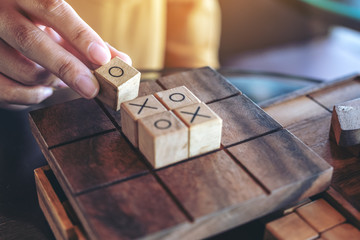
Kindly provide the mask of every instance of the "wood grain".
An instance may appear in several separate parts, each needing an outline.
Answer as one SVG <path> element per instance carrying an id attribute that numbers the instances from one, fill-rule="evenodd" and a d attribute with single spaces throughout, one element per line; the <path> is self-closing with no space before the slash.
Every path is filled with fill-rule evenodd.
<path id="1" fill-rule="evenodd" d="M 303 96 L 284 102 L 265 108 L 264 107 L 265 112 L 266 112 L 283 126 L 287 128 L 300 123 L 310 121 L 329 113 L 325 109 L 305 96 Z"/>
<path id="2" fill-rule="evenodd" d="M 126 63 L 121 59 L 119 57 L 115 57 L 108 63 L 100 67 L 94 71 L 94 73 L 98 81 L 100 86 L 100 90 L 97 96 L 101 101 L 116 111 L 120 110 L 120 105 L 122 102 L 130 100 L 136 98 L 138 95 L 140 79 L 141 73 L 134 68 Z"/>
<path id="3" fill-rule="evenodd" d="M 149 116 L 138 120 L 139 144 L 139 149 L 153 167 L 156 168 L 162 167 L 188 158 L 188 130 L 184 123 L 183 123 L 170 111 L 164 112 Z"/>
<path id="4" fill-rule="evenodd" d="M 318 232 L 323 232 L 335 226 L 345 222 L 346 218 L 343 216 L 328 203 L 323 199 L 318 199 L 301 207 L 296 209 L 296 213 L 298 214 Z"/>
<path id="5" fill-rule="evenodd" d="M 321 234 L 321 238 L 325 240 L 338 240 L 349 239 L 353 240 L 360 239 L 360 233 L 359 229 L 358 229 L 352 225 L 347 223 L 336 227 L 328 231 Z"/>
<path id="6" fill-rule="evenodd" d="M 51 150 L 52 155 L 56 160 L 55 164 L 61 173 L 72 193 L 75 194 L 112 183 L 113 182 L 123 180 L 147 172 L 147 168 L 141 161 L 139 155 L 124 138 L 116 131 L 113 132 L 65 145 Z"/>
<path id="7" fill-rule="evenodd" d="M 50 167 L 46 166 L 42 168 L 39 168 L 34 171 L 37 191 L 38 194 L 39 204 L 53 232 L 57 239 L 75 239 L 77 235 L 75 227 L 69 218 L 59 199 L 47 177 L 44 171 L 49 171 Z"/>
<path id="8" fill-rule="evenodd" d="M 323 194 L 323 198 L 327 200 L 330 203 L 346 217 L 348 221 L 349 222 L 358 228 L 360 228 L 360 212 L 352 205 L 337 191 L 333 188 L 331 187 Z"/>
<path id="9" fill-rule="evenodd" d="M 162 188 L 150 174 L 108 187 L 97 190 L 77 197 L 78 202 L 83 214 L 87 219 L 89 224 L 86 229 L 90 234 L 90 239 L 131 239 L 143 237 L 164 229 L 174 227 L 179 224 L 188 222 L 185 217 Z"/>
<path id="10" fill-rule="evenodd" d="M 263 190 L 223 151 L 219 151 L 205 156 L 156 172 L 159 176 L 190 213 L 193 217 L 198 218 L 211 213 L 233 207 L 265 194 Z"/>
<path id="11" fill-rule="evenodd" d="M 189 152 L 188 156 L 191 157 L 205 153 L 220 148 L 222 132 L 222 119 L 209 108 L 206 104 L 202 103 L 197 103 L 180 108 L 174 110 L 174 113 L 185 123 L 188 128 L 189 132 L 189 143 L 188 141 Z"/>
<path id="12" fill-rule="evenodd" d="M 266 227 L 264 239 L 267 240 L 279 239 L 280 240 L 290 239 L 295 240 L 314 239 L 318 237 L 318 233 L 295 213 L 290 214 L 283 217 L 266 224 Z"/>
<path id="13" fill-rule="evenodd" d="M 348 82 L 349 81 L 342 82 L 337 84 L 318 91 L 309 95 L 311 97 L 324 106 L 330 111 L 332 111 L 334 105 L 340 103 L 357 98 L 360 98 L 360 81 L 356 80 L 355 80 Z"/>
<path id="14" fill-rule="evenodd" d="M 244 95 L 240 95 L 219 101 L 208 105 L 223 121 L 222 144 L 226 146 L 240 142 L 275 130 L 282 127 L 268 115 L 248 98 Z"/>
<path id="15" fill-rule="evenodd" d="M 39 138 L 43 138 L 46 147 L 50 147 L 71 141 L 103 132 L 107 130 L 114 129 L 114 126 L 94 100 L 78 99 L 65 103 L 56 105 L 46 108 L 30 112 L 31 121 L 33 122 L 33 132 L 38 131 Z"/>
<path id="16" fill-rule="evenodd" d="M 222 99 L 241 92 L 230 83 L 221 75 L 213 69 L 208 67 L 203 68 L 195 69 L 190 71 L 178 73 L 159 78 L 158 82 L 167 89 L 178 87 L 184 85 L 196 96 L 203 102 L 208 103 L 217 100 Z"/>
<path id="17" fill-rule="evenodd" d="M 334 105 L 332 116 L 332 126 L 337 144 L 341 146 L 352 146 L 360 144 L 360 98 L 352 100 L 342 103 Z"/>
<path id="18" fill-rule="evenodd" d="M 301 124 L 293 126 L 289 130 L 328 162 L 334 169 L 332 182 L 332 186 L 342 194 L 351 203 L 360 211 L 360 186 L 357 184 L 360 180 L 360 165 L 358 159 L 351 154 L 347 149 L 338 146 L 334 141 L 330 141 L 329 136 L 329 130 L 331 123 L 331 115 L 330 113 L 320 118 Z"/>
<path id="19" fill-rule="evenodd" d="M 149 80 L 145 81 L 141 80 L 140 83 L 139 92 L 138 97 L 147 96 L 145 95 L 150 95 L 156 92 L 161 91 L 163 90 L 157 82 L 153 80 Z M 116 111 L 112 109 L 106 105 L 104 105 L 107 111 L 112 117 L 121 128 L 121 111 Z"/>
<path id="20" fill-rule="evenodd" d="M 269 190 L 272 191 L 285 185 L 298 181 L 302 181 L 307 178 L 321 174 L 328 174 L 324 184 L 329 184 L 331 179 L 332 167 L 329 165 L 310 149 L 285 129 L 277 132 L 258 138 L 230 148 L 229 150 L 239 161 L 249 171 L 256 176 L 259 181 Z"/>
<path id="21" fill-rule="evenodd" d="M 158 99 L 168 110 L 172 110 L 178 108 L 179 108 L 197 103 L 200 103 L 200 100 L 189 90 L 184 86 L 180 86 L 180 87 L 173 88 L 168 90 L 161 91 L 154 94 L 154 96 L 158 98 Z"/>
<path id="22" fill-rule="evenodd" d="M 122 131 L 133 145 L 133 146 L 138 147 L 138 120 L 142 118 L 166 111 L 168 110 L 152 95 L 149 95 L 141 97 L 122 103 L 121 106 L 121 121 Z"/>

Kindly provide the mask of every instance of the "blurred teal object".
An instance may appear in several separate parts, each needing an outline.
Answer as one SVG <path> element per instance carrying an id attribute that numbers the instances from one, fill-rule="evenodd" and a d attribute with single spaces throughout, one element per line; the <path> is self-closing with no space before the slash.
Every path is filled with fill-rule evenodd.
<path id="1" fill-rule="evenodd" d="M 259 73 L 239 71 L 235 71 L 219 70 L 220 73 L 241 91 L 256 103 L 259 103 L 270 99 L 282 95 L 298 90 L 302 88 L 317 84 L 322 82 L 321 80 L 305 78 L 295 76 L 291 76 L 273 73 Z"/>
<path id="2" fill-rule="evenodd" d="M 360 1 L 358 0 L 299 0 L 301 1 L 312 5 L 319 8 L 347 17 L 358 20 L 360 20 Z"/>

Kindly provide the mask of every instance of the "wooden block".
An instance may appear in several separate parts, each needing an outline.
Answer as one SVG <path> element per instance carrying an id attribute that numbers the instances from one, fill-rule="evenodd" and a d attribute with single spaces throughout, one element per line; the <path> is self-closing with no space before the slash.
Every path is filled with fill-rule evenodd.
<path id="1" fill-rule="evenodd" d="M 322 239 L 327 240 L 356 240 L 360 239 L 360 232 L 357 228 L 350 224 L 346 223 L 336 227 L 321 234 Z"/>
<path id="2" fill-rule="evenodd" d="M 57 195 L 53 189 L 44 171 L 48 171 L 51 169 L 47 166 L 40 168 L 34 170 L 36 186 L 38 195 L 39 204 L 52 230 L 54 234 L 57 239 L 75 239 L 77 234 L 75 230 L 74 225 L 68 217 L 66 212 L 61 203 Z"/>
<path id="3" fill-rule="evenodd" d="M 313 229 L 303 220 L 295 213 L 290 214 L 266 224 L 265 234 L 264 239 L 267 240 L 277 239 L 282 240 L 290 239 L 293 240 L 299 240 L 314 239 L 318 237 L 318 233 Z"/>
<path id="4" fill-rule="evenodd" d="M 189 157 L 191 157 L 214 150 L 220 148 L 222 131 L 222 119 L 215 113 L 204 103 L 195 104 L 180 108 L 173 111 L 187 126 L 189 130 Z"/>
<path id="5" fill-rule="evenodd" d="M 337 211 L 328 203 L 323 199 L 318 199 L 301 207 L 296 210 L 297 213 L 316 230 L 319 232 L 322 232 L 327 230 L 346 221 L 345 217 L 343 216 Z"/>
<path id="6" fill-rule="evenodd" d="M 358 80 L 355 80 L 351 81 L 341 82 L 332 86 L 315 92 L 310 94 L 310 97 L 314 99 L 318 102 L 324 106 L 330 111 L 332 111 L 334 105 L 350 100 L 360 97 L 360 83 Z"/>
<path id="7" fill-rule="evenodd" d="M 337 144 L 341 146 L 352 146 L 360 144 L 360 98 L 354 100 L 348 101 L 334 106 L 332 116 L 332 122 L 331 122 Z"/>
<path id="8" fill-rule="evenodd" d="M 138 95 L 141 73 L 134 68 L 130 66 L 118 57 L 115 57 L 108 63 L 100 67 L 94 71 L 96 77 L 100 85 L 100 89 L 99 93 L 97 97 L 104 103 L 116 111 L 120 110 L 120 105 L 122 102 L 130 100 L 136 98 Z"/>
<path id="9" fill-rule="evenodd" d="M 51 153 L 56 162 L 54 173 L 61 171 L 63 177 L 71 192 L 76 194 L 115 182 L 146 173 L 148 170 L 144 163 L 140 159 L 140 154 L 136 152 L 119 132 L 115 131 L 109 133 L 91 138 L 86 139 L 52 149 Z"/>
<path id="10" fill-rule="evenodd" d="M 127 137 L 132 144 L 136 147 L 138 147 L 138 122 L 137 124 L 138 119 L 153 115 L 157 113 L 163 112 L 168 110 L 152 95 L 140 97 L 130 101 L 122 103 L 121 108 L 121 121 L 122 131 Z"/>
<path id="11" fill-rule="evenodd" d="M 47 148 L 50 147 L 79 139 L 106 131 L 115 128 L 115 127 L 102 110 L 94 100 L 78 99 L 72 101 L 37 110 L 30 112 L 30 122 L 33 133 L 38 135 L 38 141 L 43 141 Z"/>
<path id="12" fill-rule="evenodd" d="M 231 96 L 240 93 L 238 89 L 229 82 L 220 74 L 213 69 L 209 67 L 202 67 L 204 68 L 195 69 L 190 71 L 178 73 L 159 78 L 158 82 L 163 86 L 168 89 L 178 87 L 183 85 L 189 89 L 197 97 L 203 102 L 207 103 L 211 102 Z"/>
<path id="13" fill-rule="evenodd" d="M 249 201 L 254 198 L 264 196 L 265 193 L 250 176 L 223 151 L 218 151 L 209 155 L 203 156 L 190 161 L 157 171 L 157 173 L 160 177 L 190 214 L 197 219 L 201 218 L 202 216 L 236 206 Z M 220 220 L 215 222 L 219 225 L 222 224 Z M 247 208 L 247 213 L 250 214 L 251 210 Z M 243 214 L 242 214 L 245 219 L 247 214 Z"/>
<path id="14" fill-rule="evenodd" d="M 324 115 L 328 114 L 328 111 L 307 97 L 306 96 L 302 96 L 291 100 L 265 108 L 263 109 L 284 127 L 289 127 L 318 118 Z"/>
<path id="15" fill-rule="evenodd" d="M 360 228 L 360 212 L 341 194 L 332 187 L 330 187 L 323 195 L 324 199 L 325 199 L 330 203 L 340 212 L 347 218 L 347 222 L 351 223 L 358 228 Z"/>
<path id="16" fill-rule="evenodd" d="M 152 80 L 145 81 L 141 80 L 140 83 L 139 92 L 138 97 L 147 96 L 145 95 L 150 95 L 156 92 L 164 90 L 160 87 L 160 86 L 156 81 Z M 116 111 L 112 109 L 106 105 L 104 105 L 106 109 L 110 114 L 119 126 L 121 127 L 121 111 Z"/>
<path id="17" fill-rule="evenodd" d="M 171 89 L 159 92 L 158 92 L 154 94 L 159 100 L 168 110 L 172 110 L 178 108 L 179 108 L 197 103 L 200 103 L 200 100 L 190 91 L 184 86 L 180 86 L 182 87 L 178 87 Z"/>
<path id="18" fill-rule="evenodd" d="M 170 232 L 165 230 L 187 222 L 185 215 L 179 209 L 166 192 L 155 179 L 153 176 L 148 174 L 143 176 L 90 192 L 76 197 L 76 200 L 82 210 L 82 214 L 81 218 L 85 218 L 88 222 L 85 226 L 90 239 L 138 239 L 155 233 L 154 239 L 166 239 L 166 234 Z"/>
<path id="19" fill-rule="evenodd" d="M 222 144 L 226 146 L 234 144 L 248 139 L 253 138 L 271 131 L 281 128 L 281 126 L 248 98 L 244 95 L 240 95 L 219 101 L 208 105 L 223 121 L 222 138 Z"/>
<path id="20" fill-rule="evenodd" d="M 315 177 L 319 180 L 319 184 L 323 186 L 329 186 L 332 174 L 332 167 L 324 161 L 314 152 L 286 130 L 282 130 L 229 148 L 229 150 L 239 161 L 243 165 L 256 176 L 258 180 L 262 182 L 266 188 L 272 191 L 285 185 L 298 181 L 305 181 L 303 179 Z M 323 174 L 323 176 L 318 176 L 319 172 Z M 314 184 L 313 179 L 311 184 Z"/>
<path id="21" fill-rule="evenodd" d="M 155 169 L 156 168 L 162 167 L 179 161 L 188 158 L 188 130 L 184 123 L 183 123 L 171 112 L 167 111 L 138 120 L 139 144 L 139 149 Z"/>

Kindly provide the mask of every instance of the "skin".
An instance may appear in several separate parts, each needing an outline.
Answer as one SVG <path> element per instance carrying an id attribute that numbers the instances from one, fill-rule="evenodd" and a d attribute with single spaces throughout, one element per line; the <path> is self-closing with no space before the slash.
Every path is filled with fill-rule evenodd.
<path id="1" fill-rule="evenodd" d="M 95 97 L 99 90 L 99 85 L 91 70 L 107 63 L 113 56 L 118 56 L 131 65 L 131 59 L 125 54 L 116 50 L 102 40 L 76 13 L 64 0 L 1 0 L 0 7 L 0 108 L 15 109 L 23 109 L 33 104 L 39 103 L 52 95 L 54 88 L 61 88 L 69 86 L 85 98 L 90 99 Z"/>

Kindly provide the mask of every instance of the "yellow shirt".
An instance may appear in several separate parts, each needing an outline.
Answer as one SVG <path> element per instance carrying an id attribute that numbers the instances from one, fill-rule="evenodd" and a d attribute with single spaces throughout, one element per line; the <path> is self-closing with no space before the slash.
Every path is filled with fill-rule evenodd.
<path id="1" fill-rule="evenodd" d="M 218 67 L 218 53 L 220 33 L 220 12 L 217 0 L 69 0 L 67 1 L 88 24 L 106 41 L 119 50 L 125 52 L 132 58 L 134 67 L 141 69 L 160 69 L 164 67 L 198 67 L 208 65 L 214 67 Z"/>

